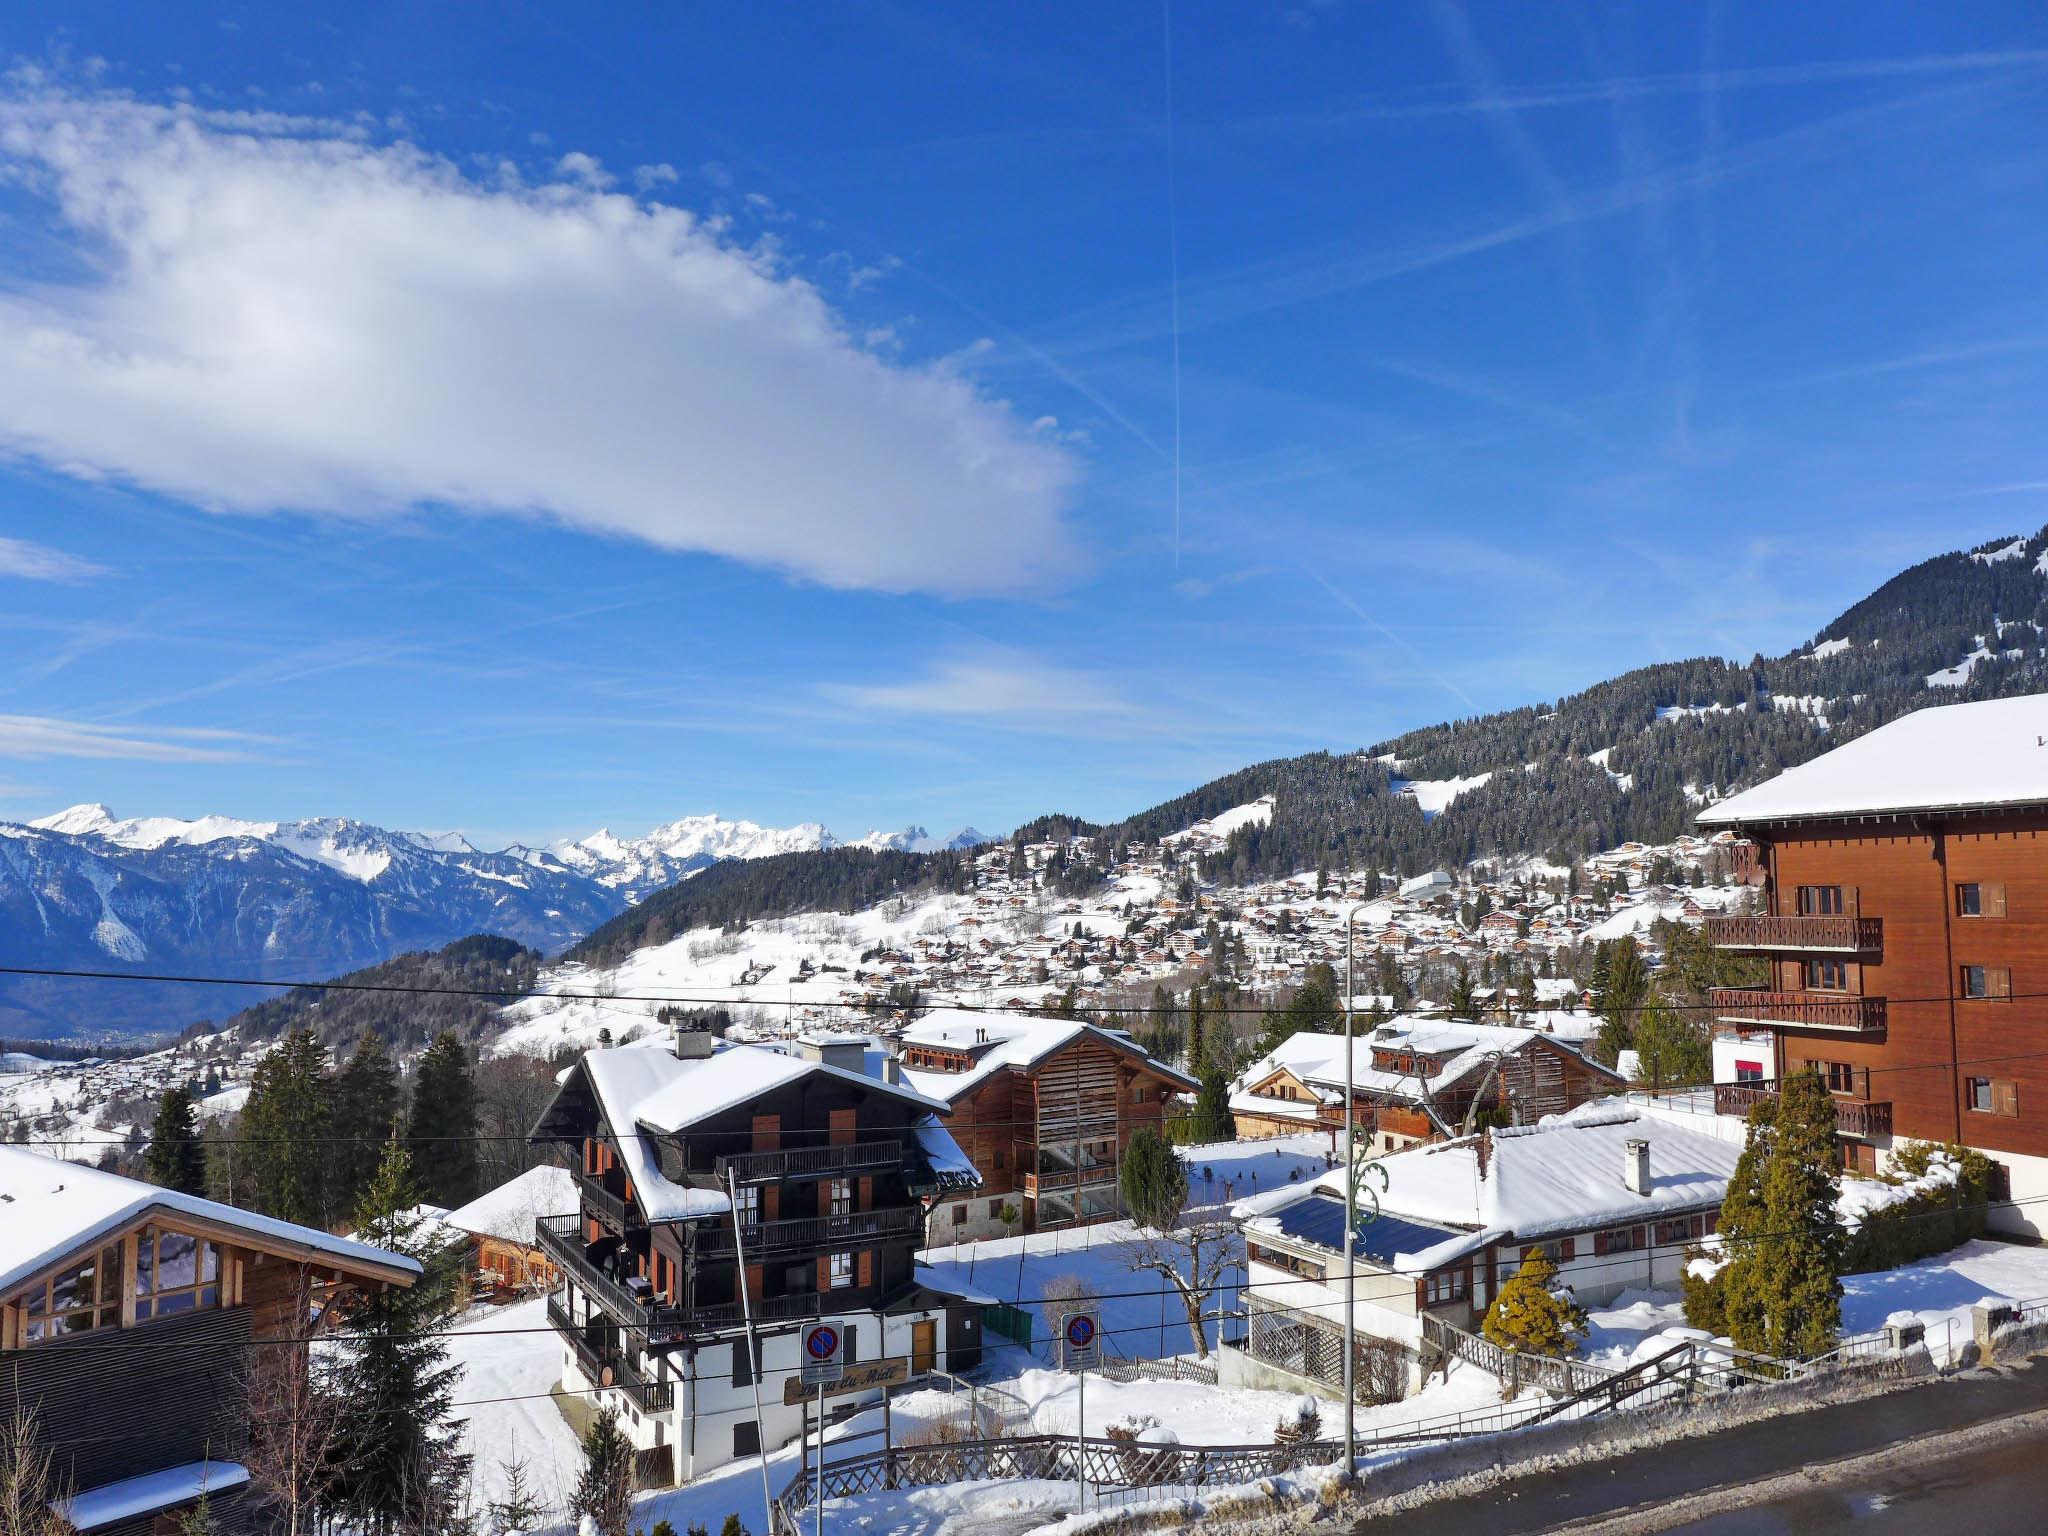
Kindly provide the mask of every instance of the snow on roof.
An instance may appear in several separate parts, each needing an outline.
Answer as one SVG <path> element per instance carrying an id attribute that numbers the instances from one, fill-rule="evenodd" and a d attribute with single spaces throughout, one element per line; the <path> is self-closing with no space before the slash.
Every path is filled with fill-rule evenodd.
<path id="1" fill-rule="evenodd" d="M 636 1045 L 587 1050 L 581 1064 L 611 1126 L 641 1207 L 650 1221 L 674 1221 L 721 1214 L 731 1209 L 729 1197 L 721 1191 L 680 1186 L 663 1176 L 651 1132 L 670 1135 L 804 1077 L 820 1073 L 941 1113 L 949 1110 L 946 1101 L 876 1077 L 817 1062 L 764 1044 L 722 1043 L 709 1058 L 679 1059 L 666 1049 Z"/>
<path id="2" fill-rule="evenodd" d="M 573 1173 L 554 1164 L 535 1167 L 441 1217 L 442 1224 L 459 1231 L 532 1246 L 537 1244 L 535 1226 L 538 1217 L 575 1212 L 580 1205 Z"/>
<path id="3" fill-rule="evenodd" d="M 161 1469 L 89 1489 L 54 1503 L 53 1508 L 77 1531 L 84 1532 L 131 1520 L 193 1502 L 206 1495 L 217 1494 L 242 1487 L 250 1481 L 250 1472 L 239 1463 L 204 1461 Z"/>
<path id="4" fill-rule="evenodd" d="M 2048 803 L 2048 693 L 1920 709 L 1700 812 L 1695 820 L 1703 827 L 1840 816 Z"/>
<path id="5" fill-rule="evenodd" d="M 1460 1252 L 1500 1236 L 1526 1241 L 1719 1205 L 1742 1148 L 1718 1138 L 1647 1118 L 1631 1108 L 1593 1102 L 1530 1127 L 1511 1128 L 1388 1154 L 1379 1160 L 1388 1178 L 1377 1208 L 1388 1216 L 1465 1230 L 1475 1236 Z M 1232 1215 L 1277 1231 L 1279 1212 L 1324 1190 L 1342 1191 L 1346 1171 L 1338 1169 L 1305 1188 L 1279 1189 L 1237 1204 Z M 1638 1196 L 1624 1182 L 1624 1145 L 1632 1139 L 1649 1142 L 1649 1192 Z M 1399 1255 L 1395 1265 L 1449 1262 L 1442 1252 Z M 1491 1140 L 1482 1170 L 1481 1141 Z"/>
<path id="6" fill-rule="evenodd" d="M 975 1056 L 975 1064 L 965 1072 L 952 1073 L 905 1067 L 904 1079 L 921 1093 L 951 1105 L 992 1074 L 1010 1067 L 1029 1068 L 1083 1036 L 1095 1036 L 1115 1049 L 1144 1058 L 1150 1068 L 1189 1090 L 1199 1089 L 1199 1081 L 1148 1056 L 1121 1031 L 1108 1030 L 1086 1021 L 990 1015 L 970 1010 L 941 1008 L 924 1015 L 903 1032 L 903 1045 L 962 1051 Z"/>
<path id="7" fill-rule="evenodd" d="M 387 1271 L 417 1275 L 422 1268 L 415 1260 L 391 1251 L 82 1165 L 61 1161 L 21 1147 L 0 1146 L 0 1295 L 51 1263 L 129 1225 L 154 1210 L 176 1213 L 246 1231 L 253 1236 Z"/>
<path id="8" fill-rule="evenodd" d="M 1431 1092 L 1438 1092 L 1485 1065 L 1494 1056 L 1518 1051 L 1540 1037 L 1565 1050 L 1575 1050 L 1574 1039 L 1529 1027 L 1496 1025 L 1404 1015 L 1373 1028 L 1360 1028 L 1353 1039 L 1352 1083 L 1357 1091 L 1415 1097 L 1424 1085 L 1416 1073 L 1381 1070 L 1372 1065 L 1374 1050 L 1411 1051 L 1443 1059 L 1443 1069 L 1426 1080 Z M 1253 1094 L 1253 1086 L 1284 1068 L 1308 1086 L 1333 1090 L 1339 1103 L 1345 1081 L 1343 1034 L 1305 1031 L 1295 1034 L 1245 1070 L 1233 1086 L 1256 1112 L 1292 1102 Z"/>

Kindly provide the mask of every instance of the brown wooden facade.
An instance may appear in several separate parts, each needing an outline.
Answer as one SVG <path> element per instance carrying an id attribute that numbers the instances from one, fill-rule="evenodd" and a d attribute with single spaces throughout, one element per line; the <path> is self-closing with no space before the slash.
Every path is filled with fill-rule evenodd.
<path id="1" fill-rule="evenodd" d="M 1717 944 L 1767 956 L 1773 974 L 1768 997 L 1727 989 L 1715 996 L 1720 1017 L 1773 1029 L 1779 1074 L 1811 1065 L 1821 1072 L 1867 1134 L 1854 1136 L 1846 1158 L 1854 1165 L 1874 1167 L 1880 1133 L 1921 1140 L 1958 1141 L 1988 1152 L 2048 1158 L 2048 1057 L 2037 1052 L 2048 1026 L 2048 813 L 2028 811 L 1747 827 L 1771 925 L 1765 932 L 1734 918 L 1710 925 Z M 1856 918 L 1859 932 L 1840 933 L 1844 917 Z"/>

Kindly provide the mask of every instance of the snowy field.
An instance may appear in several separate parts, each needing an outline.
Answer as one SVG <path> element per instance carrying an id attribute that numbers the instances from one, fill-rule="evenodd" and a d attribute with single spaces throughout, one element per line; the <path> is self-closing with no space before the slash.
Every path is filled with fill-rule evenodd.
<path id="1" fill-rule="evenodd" d="M 505 1307 L 475 1309 L 456 1324 L 449 1351 L 451 1361 L 464 1370 L 453 1412 L 469 1424 L 465 1446 L 472 1456 L 472 1485 L 477 1505 L 504 1497 L 506 1467 L 515 1461 L 524 1464 L 528 1487 L 545 1507 L 564 1509 L 584 1465 L 579 1439 L 549 1395 L 560 1381 L 561 1343 L 547 1320 L 544 1298 L 537 1297 Z"/>

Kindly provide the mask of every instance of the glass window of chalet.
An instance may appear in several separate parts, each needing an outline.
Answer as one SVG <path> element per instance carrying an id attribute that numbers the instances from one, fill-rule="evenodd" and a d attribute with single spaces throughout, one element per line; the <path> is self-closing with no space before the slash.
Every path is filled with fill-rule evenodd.
<path id="1" fill-rule="evenodd" d="M 1982 889 L 1980 883 L 1959 883 L 1956 888 L 1956 903 L 1957 915 L 1961 916 L 1974 917 L 1982 915 Z"/>
<path id="2" fill-rule="evenodd" d="M 850 1179 L 841 1178 L 829 1181 L 829 1212 L 833 1215 L 849 1215 L 853 1209 L 853 1185 Z"/>
<path id="3" fill-rule="evenodd" d="M 761 1191 L 759 1185 L 742 1185 L 738 1190 L 740 1220 L 743 1226 L 757 1225 L 761 1218 Z"/>
<path id="4" fill-rule="evenodd" d="M 1798 912 L 1802 915 L 1840 915 L 1843 910 L 1843 892 L 1841 886 L 1800 886 L 1798 890 Z"/>
<path id="5" fill-rule="evenodd" d="M 831 1289 L 849 1288 L 854 1282 L 854 1268 L 853 1255 L 849 1252 L 831 1254 L 829 1262 L 829 1285 Z"/>
<path id="6" fill-rule="evenodd" d="M 16 1298 L 22 1304 L 26 1326 L 25 1340 L 32 1343 L 98 1328 L 115 1327 L 119 1319 L 120 1281 L 120 1250 L 109 1246 L 81 1263 L 38 1284 L 35 1288 Z"/>
<path id="7" fill-rule="evenodd" d="M 1966 1102 L 1969 1109 L 1976 1112 L 1989 1113 L 1993 1112 L 1993 1101 L 1992 1080 L 1986 1077 L 1971 1077 L 1966 1080 Z"/>
<path id="8" fill-rule="evenodd" d="M 1838 959 L 1809 959 L 1805 964 L 1806 987 L 1810 990 L 1843 991 L 1847 987 L 1846 963 Z"/>
<path id="9" fill-rule="evenodd" d="M 1425 1306 L 1445 1305 L 1464 1299 L 1467 1293 L 1467 1273 L 1464 1268 L 1439 1271 L 1427 1276 L 1425 1284 Z"/>
<path id="10" fill-rule="evenodd" d="M 136 1283 L 136 1318 L 141 1321 L 219 1305 L 220 1250 L 218 1244 L 180 1232 L 150 1227 L 139 1235 Z"/>
<path id="11" fill-rule="evenodd" d="M 2009 968 L 1978 965 L 1963 966 L 1961 972 L 1962 994 L 1966 999 L 2005 999 L 2011 996 L 2011 976 Z"/>

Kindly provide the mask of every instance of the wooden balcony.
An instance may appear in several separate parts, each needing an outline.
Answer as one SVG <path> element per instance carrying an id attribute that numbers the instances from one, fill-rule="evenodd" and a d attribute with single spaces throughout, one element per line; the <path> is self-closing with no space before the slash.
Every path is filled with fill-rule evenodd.
<path id="1" fill-rule="evenodd" d="M 713 1165 L 721 1184 L 729 1175 L 741 1183 L 794 1181 L 876 1173 L 900 1167 L 905 1160 L 902 1142 L 890 1139 L 839 1145 L 800 1147 L 717 1156 Z"/>
<path id="2" fill-rule="evenodd" d="M 619 1187 L 614 1188 L 602 1177 L 579 1172 L 575 1175 L 583 1207 L 621 1233 L 629 1227 L 645 1226 L 644 1220 L 637 1207 L 624 1198 L 623 1179 L 617 1181 Z"/>
<path id="3" fill-rule="evenodd" d="M 590 1331 L 576 1326 L 556 1298 L 550 1297 L 546 1308 L 549 1321 L 572 1346 L 585 1377 L 597 1386 L 621 1389 L 646 1413 L 667 1413 L 674 1405 L 674 1383 L 647 1380 L 624 1353 L 605 1347 L 590 1336 Z"/>
<path id="4" fill-rule="evenodd" d="M 898 1206 L 874 1210 L 751 1223 L 744 1230 L 744 1248 L 749 1263 L 760 1257 L 795 1252 L 814 1254 L 882 1244 L 894 1240 L 918 1241 L 923 1234 L 924 1212 L 916 1206 Z M 734 1231 L 729 1221 L 698 1224 L 691 1230 L 697 1256 L 713 1259 L 735 1253 Z"/>
<path id="5" fill-rule="evenodd" d="M 1736 1027 L 1763 1026 L 1778 1029 L 1808 1029 L 1840 1033 L 1869 1034 L 1883 1031 L 1886 1019 L 1885 998 L 1822 992 L 1786 992 L 1760 988 L 1715 988 L 1710 997 L 1720 1023 Z"/>
<path id="6" fill-rule="evenodd" d="M 1706 924 L 1708 940 L 1720 949 L 1753 952 L 1788 952 L 1851 955 L 1877 955 L 1883 948 L 1883 919 L 1841 915 L 1786 916 L 1758 915 L 1710 917 Z"/>
<path id="7" fill-rule="evenodd" d="M 1742 885 L 1759 886 L 1765 884 L 1768 876 L 1767 862 L 1762 851 L 1756 843 L 1746 840 L 1740 840 L 1731 844 L 1729 850 L 1731 875 L 1735 882 Z"/>
<path id="8" fill-rule="evenodd" d="M 1861 1138 L 1880 1139 L 1890 1136 L 1892 1129 L 1892 1106 L 1890 1101 L 1869 1101 L 1836 1095 L 1835 1100 L 1838 1133 Z M 1754 1105 L 1774 1096 L 1777 1089 L 1769 1084 L 1715 1084 L 1714 1095 L 1716 1113 L 1745 1117 Z"/>
<path id="9" fill-rule="evenodd" d="M 553 1258 L 562 1272 L 624 1327 L 645 1331 L 649 1344 L 664 1346 L 693 1338 L 727 1333 L 744 1323 L 746 1315 L 738 1299 L 685 1306 L 666 1304 L 619 1281 L 600 1263 L 593 1262 L 583 1241 L 578 1216 L 543 1217 L 535 1224 L 541 1248 Z M 750 1312 L 756 1323 L 816 1317 L 843 1303 L 839 1293 L 798 1293 L 753 1298 Z M 728 1244 L 732 1233 L 728 1223 L 724 1228 Z"/>

